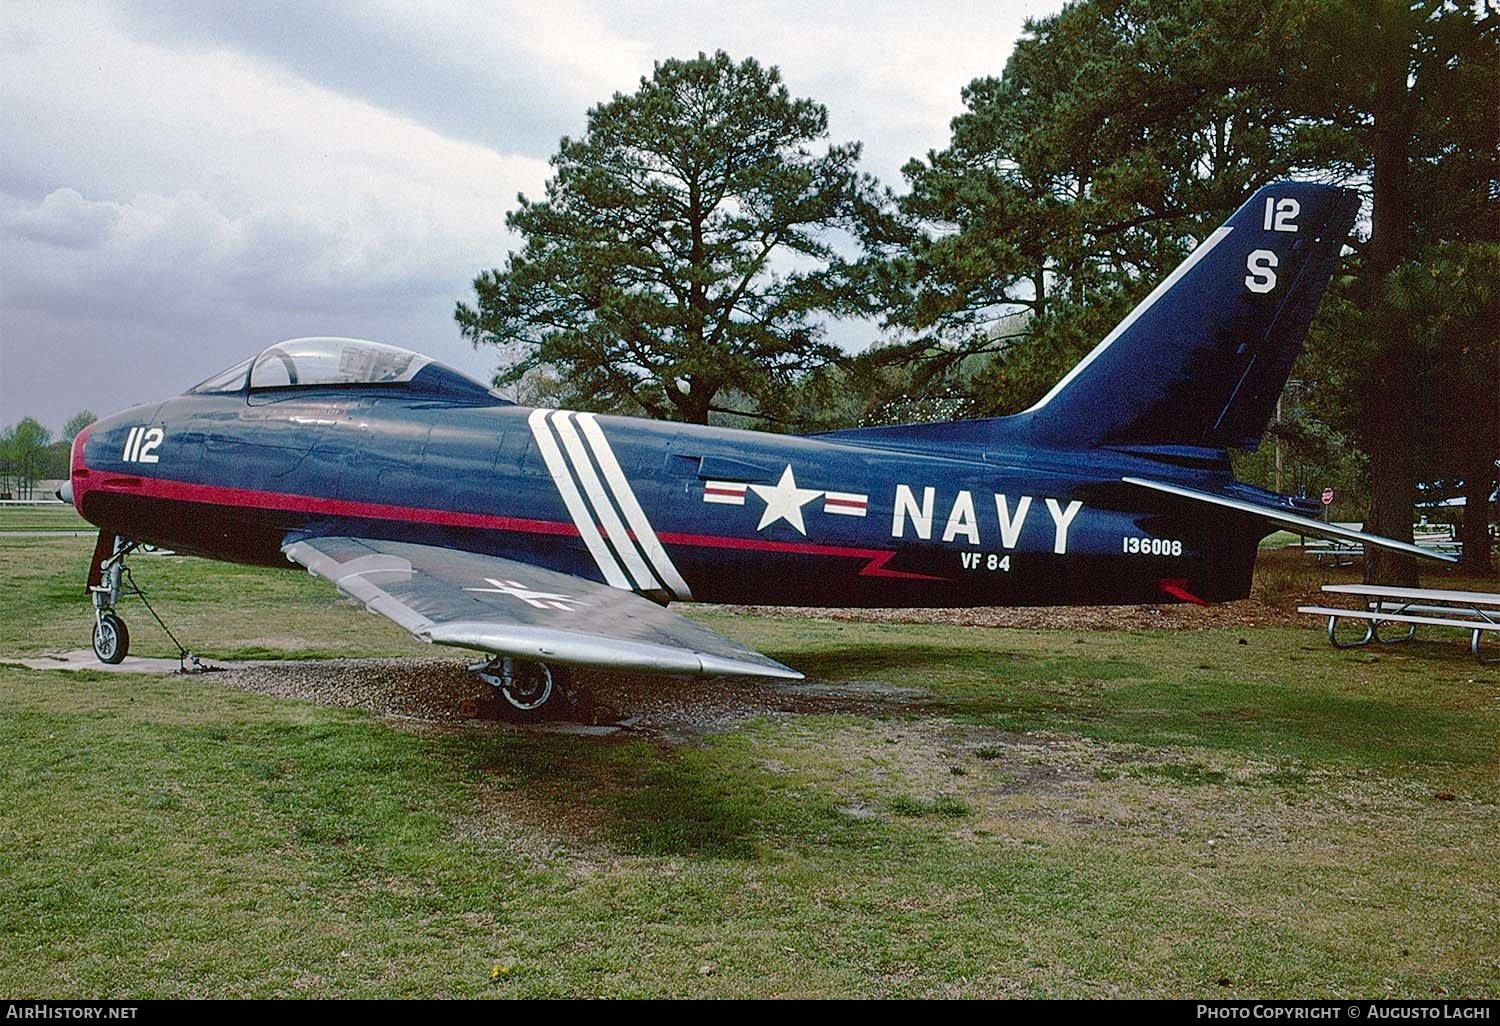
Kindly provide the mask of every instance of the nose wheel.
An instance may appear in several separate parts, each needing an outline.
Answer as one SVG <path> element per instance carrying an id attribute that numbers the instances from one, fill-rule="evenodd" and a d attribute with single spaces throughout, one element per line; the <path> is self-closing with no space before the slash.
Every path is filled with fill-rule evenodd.
<path id="1" fill-rule="evenodd" d="M 566 666 L 509 657 L 498 657 L 471 667 L 482 680 L 494 687 L 512 710 L 528 719 L 545 716 L 544 708 L 554 703 L 555 696 L 566 690 L 570 682 L 570 672 Z"/>
<path id="2" fill-rule="evenodd" d="M 130 637 L 125 622 L 113 612 L 100 612 L 97 617 L 92 637 L 92 645 L 95 655 L 102 663 L 114 665 L 122 662 L 128 653 Z"/>

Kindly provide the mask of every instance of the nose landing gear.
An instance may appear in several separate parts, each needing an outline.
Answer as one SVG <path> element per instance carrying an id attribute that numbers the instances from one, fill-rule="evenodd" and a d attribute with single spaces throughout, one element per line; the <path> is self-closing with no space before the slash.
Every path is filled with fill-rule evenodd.
<path id="1" fill-rule="evenodd" d="M 140 599 L 147 611 L 177 647 L 179 654 L 179 672 L 196 673 L 208 670 L 192 652 L 184 648 L 147 599 L 144 591 L 136 584 L 126 563 L 126 556 L 137 549 L 147 552 L 157 551 L 153 546 L 128 541 L 107 532 L 101 532 L 95 550 L 87 586 L 95 611 L 95 623 L 92 635 L 92 645 L 95 656 L 103 663 L 113 665 L 123 662 L 129 651 L 130 634 L 123 619 L 115 612 L 123 590 L 127 590 Z"/>
<path id="2" fill-rule="evenodd" d="M 121 663 L 128 653 L 130 637 L 125 622 L 114 611 L 120 597 L 125 557 L 138 546 L 115 535 L 110 542 L 102 535 L 96 550 L 96 572 L 91 575 L 88 588 L 95 608 L 95 624 L 92 636 L 93 651 L 101 662 L 112 665 Z"/>

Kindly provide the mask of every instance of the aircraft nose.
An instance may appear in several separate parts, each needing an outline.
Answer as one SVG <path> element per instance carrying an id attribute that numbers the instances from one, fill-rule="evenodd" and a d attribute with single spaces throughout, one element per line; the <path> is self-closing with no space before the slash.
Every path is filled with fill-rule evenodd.
<path id="1" fill-rule="evenodd" d="M 61 501 L 71 505 L 74 503 L 73 494 L 73 489 L 71 480 L 65 480 L 55 493 L 56 497 Z"/>

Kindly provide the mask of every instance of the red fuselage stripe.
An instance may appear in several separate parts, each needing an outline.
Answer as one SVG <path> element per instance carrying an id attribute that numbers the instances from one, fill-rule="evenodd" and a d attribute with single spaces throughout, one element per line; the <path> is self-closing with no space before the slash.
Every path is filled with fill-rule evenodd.
<path id="1" fill-rule="evenodd" d="M 152 498 L 208 504 L 370 519 L 393 520 L 441 525 L 556 535 L 578 535 L 578 528 L 570 523 L 413 507 L 191 483 L 159 478 L 134 478 L 138 485 L 112 488 L 114 481 L 106 479 L 92 490 L 142 495 Z"/>
<path id="2" fill-rule="evenodd" d="M 658 532 L 659 539 L 665 544 L 676 544 L 697 547 L 737 549 L 784 553 L 831 556 L 869 560 L 868 564 L 860 571 L 860 576 L 872 576 L 930 580 L 946 580 L 941 577 L 886 569 L 884 565 L 896 555 L 896 551 L 888 550 L 830 546 L 811 543 L 785 542 L 763 539 L 747 539 L 666 532 Z"/>
<path id="3" fill-rule="evenodd" d="M 140 496 L 158 499 L 370 519 L 376 519 L 551 535 L 578 536 L 578 528 L 570 523 L 374 503 L 201 484 L 149 477 L 107 478 L 87 490 Z M 842 547 L 754 538 L 750 539 L 665 532 L 657 533 L 662 543 L 704 548 L 717 548 L 839 557 L 866 560 L 868 564 L 859 571 L 861 576 L 932 580 L 943 580 L 947 578 L 887 569 L 884 565 L 897 555 L 893 550 Z"/>

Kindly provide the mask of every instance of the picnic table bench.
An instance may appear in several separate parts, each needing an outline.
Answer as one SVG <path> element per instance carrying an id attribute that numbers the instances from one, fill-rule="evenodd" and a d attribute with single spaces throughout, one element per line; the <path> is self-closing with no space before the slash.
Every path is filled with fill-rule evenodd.
<path id="1" fill-rule="evenodd" d="M 1500 594 L 1358 584 L 1323 585 L 1321 590 L 1326 593 L 1359 596 L 1364 602 L 1363 608 L 1344 608 L 1325 606 L 1299 606 L 1298 612 L 1327 616 L 1329 641 L 1337 648 L 1358 647 L 1374 641 L 1386 644 L 1410 640 L 1418 626 L 1435 626 L 1471 631 L 1471 650 L 1475 658 L 1483 665 L 1500 664 L 1500 657 L 1486 659 L 1481 652 L 1481 640 L 1486 631 L 1500 631 Z M 1365 636 L 1357 640 L 1340 641 L 1335 630 L 1340 619 L 1366 620 Z M 1405 633 L 1395 637 L 1380 637 L 1379 628 L 1384 624 L 1406 625 Z"/>
<path id="2" fill-rule="evenodd" d="M 1353 565 L 1354 561 L 1364 559 L 1364 548 L 1363 544 L 1335 541 L 1330 541 L 1303 549 L 1304 553 L 1313 557 L 1315 563 L 1321 566 L 1326 565 L 1336 568 Z"/>

